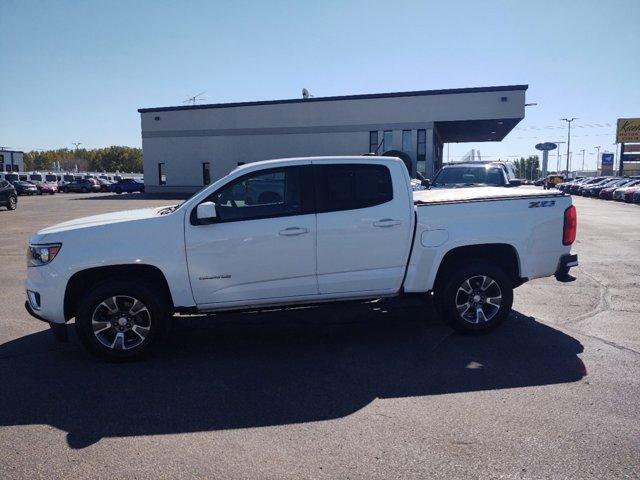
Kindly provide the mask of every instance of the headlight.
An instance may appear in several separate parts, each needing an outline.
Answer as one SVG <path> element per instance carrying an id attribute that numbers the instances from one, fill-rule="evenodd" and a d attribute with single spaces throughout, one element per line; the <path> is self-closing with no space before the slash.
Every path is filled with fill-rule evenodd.
<path id="1" fill-rule="evenodd" d="M 41 266 L 50 263 L 57 255 L 61 248 L 61 244 L 57 243 L 58 244 L 36 245 L 29 245 L 27 253 L 27 266 Z"/>

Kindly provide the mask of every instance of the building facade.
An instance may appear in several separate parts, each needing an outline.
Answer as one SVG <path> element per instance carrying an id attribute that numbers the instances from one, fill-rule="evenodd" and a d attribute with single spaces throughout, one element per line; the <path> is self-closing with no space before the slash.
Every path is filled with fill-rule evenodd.
<path id="1" fill-rule="evenodd" d="M 21 151 L 0 149 L 0 172 L 19 171 L 24 171 L 23 151 Z"/>
<path id="2" fill-rule="evenodd" d="M 268 159 L 306 156 L 359 155 L 367 153 L 405 152 L 413 176 L 418 172 L 430 178 L 442 163 L 444 143 L 500 141 L 524 118 L 526 85 L 511 86 L 406 92 L 299 99 L 140 109 L 143 147 L 145 188 L 149 192 L 192 192 L 220 178 L 241 164 Z"/>

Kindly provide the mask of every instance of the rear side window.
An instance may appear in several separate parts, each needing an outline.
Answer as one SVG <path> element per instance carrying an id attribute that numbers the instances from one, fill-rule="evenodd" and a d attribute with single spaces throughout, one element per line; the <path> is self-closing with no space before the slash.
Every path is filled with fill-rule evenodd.
<path id="1" fill-rule="evenodd" d="M 318 213 L 366 208 L 389 202 L 393 199 L 393 193 L 391 177 L 389 170 L 385 165 L 350 164 L 340 164 L 338 165 L 315 165 L 317 201 L 317 209 Z"/>

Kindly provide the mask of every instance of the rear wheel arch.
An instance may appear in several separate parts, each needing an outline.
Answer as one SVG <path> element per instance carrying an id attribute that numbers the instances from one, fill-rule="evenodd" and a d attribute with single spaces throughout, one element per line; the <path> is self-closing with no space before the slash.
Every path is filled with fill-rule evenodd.
<path id="1" fill-rule="evenodd" d="M 143 264 L 130 265 L 124 264 L 90 268 L 74 273 L 67 283 L 64 299 L 64 313 L 66 321 L 76 316 L 77 305 L 87 291 L 94 286 L 111 279 L 122 279 L 140 281 L 157 289 L 158 295 L 169 311 L 173 311 L 174 307 L 170 289 L 165 276 L 159 268 L 151 265 Z"/>
<path id="2" fill-rule="evenodd" d="M 448 251 L 441 260 L 435 279 L 433 286 L 433 291 L 438 291 L 446 278 L 450 268 L 459 263 L 465 262 L 469 262 L 480 259 L 492 262 L 502 269 L 512 282 L 513 288 L 521 285 L 524 281 L 520 274 L 521 270 L 520 261 L 517 251 L 512 245 L 501 243 L 489 243 L 487 244 L 479 244 L 456 247 Z"/>

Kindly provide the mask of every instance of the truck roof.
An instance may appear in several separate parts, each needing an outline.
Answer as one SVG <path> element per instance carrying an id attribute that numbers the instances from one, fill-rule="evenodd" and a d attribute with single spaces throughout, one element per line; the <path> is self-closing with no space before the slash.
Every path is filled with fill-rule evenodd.
<path id="1" fill-rule="evenodd" d="M 414 203 L 417 205 L 424 205 L 450 203 L 455 203 L 498 200 L 564 196 L 563 192 L 556 190 L 542 190 L 532 187 L 514 187 L 510 188 L 502 187 L 464 187 L 460 188 L 425 190 L 417 191 L 413 192 Z"/>

